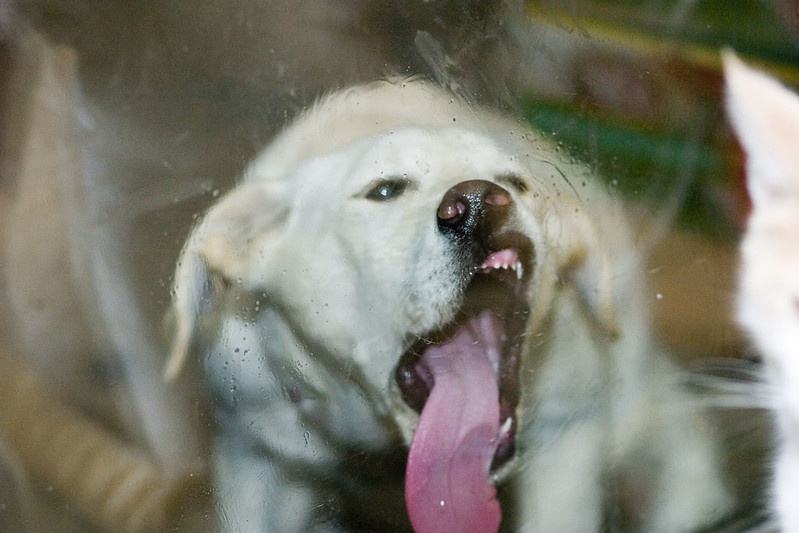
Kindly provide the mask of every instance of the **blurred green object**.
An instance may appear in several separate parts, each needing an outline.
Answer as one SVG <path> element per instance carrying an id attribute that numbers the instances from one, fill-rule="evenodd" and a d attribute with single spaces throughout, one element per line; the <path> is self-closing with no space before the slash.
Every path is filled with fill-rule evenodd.
<path id="1" fill-rule="evenodd" d="M 598 173 L 623 193 L 652 203 L 682 201 L 680 220 L 706 232 L 726 234 L 733 230 L 720 220 L 701 189 L 700 185 L 729 179 L 731 164 L 719 146 L 713 146 L 677 133 L 653 130 L 646 131 L 610 121 L 607 117 L 591 115 L 586 112 L 576 112 L 567 106 L 531 100 L 526 102 L 526 117 L 537 129 L 551 135 L 575 157 L 593 165 Z"/>
<path id="2" fill-rule="evenodd" d="M 555 2 L 544 0 L 526 1 L 529 16 L 541 19 L 570 21 L 583 27 L 588 32 L 616 34 L 618 38 L 636 42 L 636 35 L 663 44 L 670 42 L 681 47 L 701 47 L 714 51 L 728 46 L 743 54 L 768 62 L 799 65 L 799 9 L 794 0 L 774 0 L 770 1 L 742 0 L 574 0 L 567 2 Z"/>
<path id="3" fill-rule="evenodd" d="M 703 1 L 669 0 L 634 1 L 630 0 L 575 0 L 569 3 L 536 1 L 526 2 L 531 23 L 570 43 L 561 63 L 575 70 L 564 72 L 579 79 L 576 90 L 566 93 L 530 94 L 522 101 L 526 117 L 537 128 L 554 137 L 576 157 L 587 162 L 623 193 L 667 209 L 673 202 L 681 202 L 677 221 L 703 233 L 729 237 L 737 235 L 748 201 L 740 180 L 740 155 L 724 121 L 722 80 L 719 53 L 722 48 L 732 48 L 745 60 L 782 78 L 787 84 L 799 85 L 799 13 L 791 9 L 794 4 L 745 0 Z M 643 92 L 645 102 L 637 107 L 629 103 Z M 574 61 L 574 48 L 579 49 L 579 61 Z"/>

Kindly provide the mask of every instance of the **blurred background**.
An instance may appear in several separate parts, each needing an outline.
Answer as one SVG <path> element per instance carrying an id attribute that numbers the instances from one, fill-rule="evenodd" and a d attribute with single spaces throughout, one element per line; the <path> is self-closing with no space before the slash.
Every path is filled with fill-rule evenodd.
<path id="1" fill-rule="evenodd" d="M 688 364 L 716 357 L 755 358 L 731 319 L 736 264 L 735 247 L 749 207 L 742 180 L 742 156 L 724 120 L 720 49 L 732 48 L 745 60 L 795 86 L 799 85 L 799 8 L 795 0 L 575 0 L 571 1 L 433 0 L 276 0 L 252 1 L 0 0 L 0 267 L 0 344 L 7 392 L 22 374 L 41 383 L 46 404 L 65 408 L 98 431 L 163 464 L 202 456 L 203 435 L 188 440 L 178 428 L 167 438 L 157 414 L 162 404 L 206 422 L 193 396 L 166 389 L 158 380 L 166 347 L 162 330 L 175 262 L 188 231 L 205 209 L 236 182 L 249 161 L 284 124 L 324 93 L 358 82 L 386 76 L 426 76 L 475 103 L 497 106 L 555 139 L 561 149 L 586 162 L 641 214 L 641 245 L 648 253 L 654 319 L 661 341 Z M 47 505 L 57 508 L 41 527 L 110 527 L 89 494 L 78 504 L 49 480 L 46 465 L 29 481 L 27 443 L 13 431 L 32 407 L 30 397 L 0 395 L 0 456 L 0 530 L 15 531 L 25 518 L 13 487 L 31 483 Z"/>

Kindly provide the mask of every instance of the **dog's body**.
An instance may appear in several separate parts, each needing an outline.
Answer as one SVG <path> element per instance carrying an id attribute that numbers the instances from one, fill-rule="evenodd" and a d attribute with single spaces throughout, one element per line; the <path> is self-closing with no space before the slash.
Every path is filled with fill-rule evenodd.
<path id="1" fill-rule="evenodd" d="M 717 470 L 712 433 L 680 385 L 679 373 L 659 355 L 650 338 L 639 257 L 618 204 L 585 169 L 567 160 L 545 138 L 512 121 L 472 107 L 419 80 L 355 87 L 327 98 L 296 121 L 251 166 L 243 182 L 212 208 L 188 240 L 177 269 L 174 301 L 175 340 L 168 374 L 176 374 L 187 354 L 197 347 L 220 425 L 215 446 L 215 480 L 221 523 L 231 531 L 297 531 L 356 528 L 397 530 L 407 526 L 400 493 L 404 460 L 392 461 L 410 442 L 405 499 L 416 530 L 473 525 L 449 504 L 473 509 L 478 519 L 497 520 L 492 484 L 499 487 L 504 529 L 530 531 L 596 531 L 604 527 L 656 531 L 684 531 L 714 521 L 731 505 Z M 486 430 L 490 439 L 478 446 L 481 459 L 461 459 L 470 436 Z M 431 478 L 453 499 L 427 498 Z M 436 356 L 461 360 L 443 371 Z M 454 431 L 451 439 L 438 438 L 445 425 Z M 449 481 L 430 471 L 449 468 Z M 458 486 L 470 493 L 458 500 Z M 495 379 L 477 378 L 485 370 Z"/>
<path id="2" fill-rule="evenodd" d="M 749 332 L 764 358 L 768 381 L 771 387 L 771 406 L 776 414 L 779 443 L 775 459 L 771 501 L 782 531 L 789 532 L 799 531 L 799 383 L 799 256 L 799 159 L 795 156 L 799 143 L 799 97 L 772 79 L 744 65 L 732 56 L 726 60 L 729 114 L 747 156 L 747 181 L 753 208 L 742 245 L 742 261 L 738 307 L 738 319 Z"/>

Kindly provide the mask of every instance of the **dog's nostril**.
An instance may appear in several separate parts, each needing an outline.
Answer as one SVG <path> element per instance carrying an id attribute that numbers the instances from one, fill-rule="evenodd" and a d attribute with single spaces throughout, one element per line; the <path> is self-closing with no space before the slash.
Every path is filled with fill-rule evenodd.
<path id="1" fill-rule="evenodd" d="M 510 199 L 508 195 L 504 190 L 500 193 L 491 193 L 486 195 L 484 200 L 486 204 L 494 206 L 504 206 L 510 204 Z"/>
<path id="2" fill-rule="evenodd" d="M 437 211 L 438 223 L 442 231 L 453 232 L 464 235 L 470 235 L 482 228 L 488 232 L 506 217 L 508 207 L 511 203 L 510 193 L 499 185 L 485 180 L 470 180 L 459 183 L 446 192 Z"/>
<path id="3" fill-rule="evenodd" d="M 450 203 L 442 203 L 439 207 L 438 213 L 437 215 L 440 221 L 447 223 L 455 223 L 463 217 L 467 210 L 467 207 L 465 203 L 461 201 L 455 201 Z"/>

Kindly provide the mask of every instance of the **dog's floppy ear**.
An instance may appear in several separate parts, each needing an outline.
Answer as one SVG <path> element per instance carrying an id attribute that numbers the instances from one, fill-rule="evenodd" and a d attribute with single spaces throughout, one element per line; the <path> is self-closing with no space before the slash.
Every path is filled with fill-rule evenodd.
<path id="1" fill-rule="evenodd" d="M 796 167 L 796 151 L 799 146 L 799 98 L 776 80 L 744 64 L 729 50 L 723 54 L 725 75 L 727 86 L 727 104 L 732 123 L 747 157 L 748 188 L 753 202 L 757 206 L 766 201 L 783 198 L 789 195 L 799 195 L 794 177 L 799 171 Z"/>
<path id="2" fill-rule="evenodd" d="M 287 211 L 283 197 L 283 190 L 279 184 L 259 182 L 242 185 L 228 194 L 209 210 L 202 221 L 191 234 L 179 258 L 175 276 L 171 316 L 174 336 L 165 371 L 165 379 L 174 379 L 180 372 L 191 347 L 197 321 L 200 315 L 208 306 L 215 292 L 232 283 L 248 286 L 256 284 L 263 273 L 254 272 L 256 266 L 252 255 L 267 251 L 262 249 L 266 243 L 276 246 L 281 233 L 278 229 Z M 254 250 L 254 243 L 257 239 L 258 250 Z"/>

